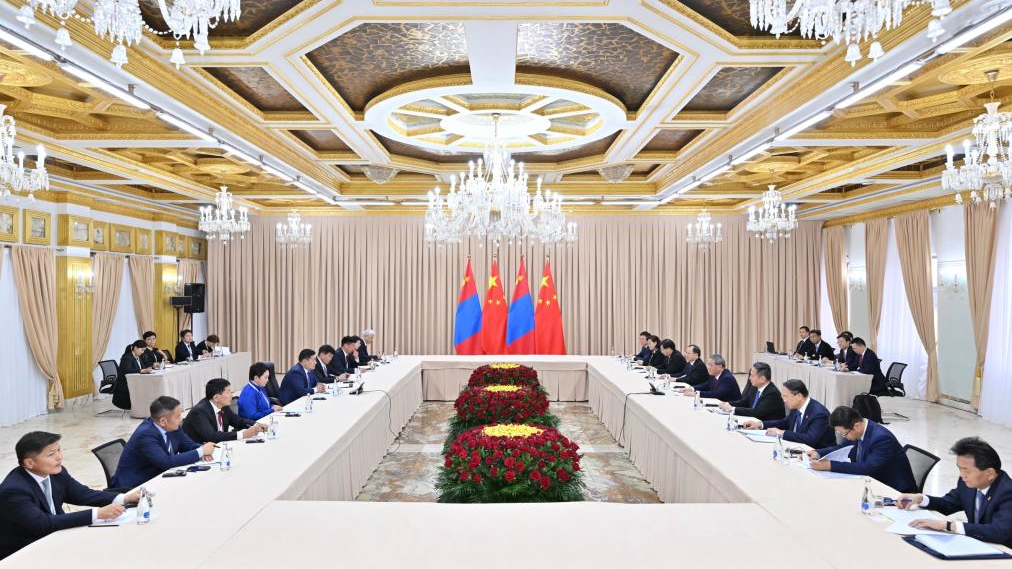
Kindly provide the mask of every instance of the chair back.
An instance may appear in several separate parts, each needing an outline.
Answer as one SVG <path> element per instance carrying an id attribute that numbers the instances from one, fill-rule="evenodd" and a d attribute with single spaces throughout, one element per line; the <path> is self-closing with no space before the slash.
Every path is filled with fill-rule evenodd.
<path id="1" fill-rule="evenodd" d="M 114 390 L 116 381 L 119 375 L 118 364 L 115 360 L 103 360 L 98 362 L 103 377 L 100 383 L 99 392 L 105 394 L 111 394 Z"/>
<path id="2" fill-rule="evenodd" d="M 280 387 L 276 377 L 275 363 L 268 361 L 263 362 L 268 369 L 269 373 L 269 377 L 267 385 L 265 387 L 269 398 L 279 398 Z"/>
<path id="3" fill-rule="evenodd" d="M 905 396 L 905 388 L 902 381 L 902 377 L 905 369 L 907 368 L 907 364 L 899 362 L 893 362 L 888 369 L 886 376 L 887 388 L 891 395 L 898 395 Z"/>
<path id="4" fill-rule="evenodd" d="M 915 446 L 908 444 L 902 447 L 911 465 L 917 487 L 917 493 L 923 492 L 924 485 L 929 474 L 935 465 L 940 461 L 939 457 L 925 450 Z"/>
<path id="5" fill-rule="evenodd" d="M 237 416 L 239 415 L 238 402 L 238 396 L 233 396 L 231 400 L 230 406 L 233 413 Z"/>
<path id="6" fill-rule="evenodd" d="M 90 450 L 98 459 L 103 469 L 106 479 L 107 488 L 112 486 L 111 480 L 115 473 L 122 453 L 126 443 L 124 439 L 120 438 L 103 444 Z"/>

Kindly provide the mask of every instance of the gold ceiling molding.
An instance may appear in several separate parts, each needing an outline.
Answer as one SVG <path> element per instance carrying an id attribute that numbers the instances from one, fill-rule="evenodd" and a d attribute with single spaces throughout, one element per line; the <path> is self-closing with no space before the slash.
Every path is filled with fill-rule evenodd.
<path id="1" fill-rule="evenodd" d="M 303 112 L 299 111 L 262 111 L 205 70 L 203 67 L 188 67 L 202 78 L 217 87 L 221 93 L 265 123 L 276 122 L 285 122 L 318 124 L 322 121 L 310 111 Z"/>
<path id="2" fill-rule="evenodd" d="M 627 110 L 621 100 L 607 92 L 595 86 L 578 81 L 544 74 L 526 73 L 517 72 L 515 82 L 518 85 L 564 89 L 593 96 L 607 100 L 626 112 Z M 672 65 L 672 69 L 678 65 L 680 57 Z M 644 107 L 649 104 L 650 96 L 644 103 Z"/>
<path id="3" fill-rule="evenodd" d="M 873 219 L 892 218 L 898 215 L 923 210 L 932 210 L 956 205 L 953 195 L 948 195 L 891 206 L 878 210 L 856 214 L 849 216 L 825 220 L 823 227 L 844 226 L 865 222 Z"/>
<path id="4" fill-rule="evenodd" d="M 459 74 L 451 74 L 422 79 L 403 83 L 380 94 L 370 100 L 363 109 L 363 114 L 366 113 L 377 104 L 390 98 L 409 93 L 426 89 L 445 87 L 453 87 L 472 84 L 470 73 L 461 73 Z M 305 61 L 308 65 L 313 66 L 307 59 Z M 323 80 L 329 85 L 329 81 Z M 334 90 L 334 94 L 339 97 Z"/>
<path id="5" fill-rule="evenodd" d="M 739 37 L 732 34 L 708 19 L 676 0 L 660 0 L 660 2 L 668 8 L 686 17 L 721 39 L 739 49 L 752 50 L 814 50 L 819 51 L 823 49 L 823 43 L 817 40 L 811 40 L 799 38 L 777 38 L 771 35 L 758 32 L 756 37 Z M 651 5 L 649 1 L 643 1 L 639 5 L 674 23 L 679 23 L 663 11 Z"/>
<path id="6" fill-rule="evenodd" d="M 157 206 L 116 196 L 111 196 L 96 192 L 89 188 L 54 181 L 52 185 L 54 189 L 42 192 L 36 192 L 36 199 L 52 203 L 59 203 L 79 205 L 87 207 L 94 211 L 123 215 L 132 218 L 145 221 L 154 221 L 161 220 L 196 229 L 197 224 L 194 220 L 199 216 L 198 212 L 187 214 L 177 211 L 164 209 Z"/>

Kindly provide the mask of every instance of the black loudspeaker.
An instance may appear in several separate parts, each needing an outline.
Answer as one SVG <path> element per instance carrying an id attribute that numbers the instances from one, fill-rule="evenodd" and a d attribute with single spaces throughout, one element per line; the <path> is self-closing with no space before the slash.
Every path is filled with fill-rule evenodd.
<path id="1" fill-rule="evenodd" d="M 190 297 L 191 301 L 189 306 L 184 307 L 184 313 L 203 313 L 205 310 L 205 284 L 201 283 L 188 283 L 184 285 L 184 295 Z"/>

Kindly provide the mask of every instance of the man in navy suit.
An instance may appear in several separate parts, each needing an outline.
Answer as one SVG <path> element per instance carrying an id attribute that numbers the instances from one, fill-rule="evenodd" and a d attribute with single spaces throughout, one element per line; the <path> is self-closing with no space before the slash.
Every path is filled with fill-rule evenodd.
<path id="1" fill-rule="evenodd" d="M 89 525 L 100 520 L 115 519 L 125 511 L 125 503 L 136 503 L 140 498 L 139 491 L 123 494 L 92 490 L 76 481 L 62 465 L 63 456 L 60 444 L 61 434 L 37 431 L 24 434 L 14 447 L 19 466 L 11 470 L 0 485 L 0 548 L 0 560 L 31 543 L 58 530 Z M 82 506 L 90 506 L 94 508 L 66 514 L 63 508 L 64 503 Z"/>
<path id="2" fill-rule="evenodd" d="M 859 357 L 852 347 L 851 343 L 854 337 L 849 331 L 844 331 L 838 335 L 837 340 L 838 346 L 840 350 L 836 355 L 836 361 L 841 365 L 841 369 L 845 371 L 850 370 L 856 370 L 859 365 Z"/>
<path id="3" fill-rule="evenodd" d="M 178 363 L 189 360 L 196 361 L 200 355 L 194 342 L 192 331 L 188 329 L 185 329 L 180 332 L 180 340 L 175 349 L 175 356 L 174 361 Z"/>
<path id="4" fill-rule="evenodd" d="M 741 396 L 738 400 L 721 403 L 720 409 L 729 413 L 733 408 L 736 415 L 741 416 L 755 417 L 761 421 L 779 419 L 783 419 L 785 415 L 785 409 L 782 396 L 771 381 L 771 368 L 767 363 L 757 362 L 752 365 L 749 375 L 749 382 Z"/>
<path id="5" fill-rule="evenodd" d="M 799 341 L 794 351 L 795 356 L 804 356 L 810 354 L 813 348 L 813 347 L 809 338 L 810 334 L 810 328 L 807 326 L 801 326 L 799 329 Z"/>
<path id="6" fill-rule="evenodd" d="M 701 358 L 701 349 L 696 345 L 690 345 L 686 347 L 685 355 L 687 362 L 683 374 L 672 378 L 676 381 L 685 383 L 697 389 L 704 387 L 711 381 L 707 368 Z"/>
<path id="7" fill-rule="evenodd" d="M 707 360 L 706 365 L 710 378 L 710 382 L 701 386 L 698 390 L 700 397 L 718 399 L 724 402 L 737 400 L 741 398 L 741 392 L 734 374 L 726 369 L 726 360 L 719 354 L 713 354 Z M 692 396 L 697 389 L 690 386 L 683 391 L 683 395 Z"/>
<path id="8" fill-rule="evenodd" d="M 901 492 L 911 492 L 917 489 L 910 463 L 903 449 L 894 435 L 882 425 L 863 418 L 857 411 L 850 407 L 840 406 L 833 411 L 830 417 L 830 423 L 836 433 L 845 439 L 845 443 L 807 452 L 814 470 L 830 471 L 871 477 Z M 818 460 L 819 458 L 837 450 L 850 446 L 849 462 Z"/>
<path id="9" fill-rule="evenodd" d="M 379 361 L 380 357 L 377 355 L 370 355 L 369 350 L 369 346 L 373 345 L 375 338 L 375 332 L 372 328 L 367 328 L 360 334 L 361 343 L 358 348 L 357 356 L 357 360 L 360 364 L 365 365 L 372 361 Z"/>
<path id="10" fill-rule="evenodd" d="M 651 352 L 650 348 L 647 346 L 647 342 L 651 335 L 647 330 L 640 333 L 638 340 L 641 348 L 637 355 L 634 356 L 634 360 L 646 363 L 649 359 Z"/>
<path id="11" fill-rule="evenodd" d="M 671 339 L 666 339 L 661 342 L 661 352 L 664 357 L 664 362 L 662 366 L 657 368 L 657 373 L 671 377 L 675 377 L 683 373 L 687 364 L 686 360 L 682 354 L 678 351 L 675 343 Z"/>
<path id="12" fill-rule="evenodd" d="M 283 378 L 279 393 L 279 398 L 284 406 L 304 396 L 320 392 L 325 389 L 325 385 L 318 382 L 314 370 L 316 366 L 316 352 L 311 349 L 303 349 L 299 354 L 299 361 L 288 370 Z"/>
<path id="13" fill-rule="evenodd" d="M 330 344 L 322 344 L 317 351 L 316 365 L 314 371 L 317 381 L 321 383 L 333 383 L 336 377 L 329 372 L 330 363 L 336 354 L 336 350 Z"/>
<path id="14" fill-rule="evenodd" d="M 979 540 L 1012 547 L 1012 483 L 1008 474 L 1001 470 L 1001 460 L 994 448 L 978 437 L 967 437 L 956 442 L 950 450 L 956 457 L 956 463 L 960 476 L 957 487 L 942 497 L 927 496 L 922 494 L 902 494 L 897 501 L 899 508 L 910 509 L 921 508 L 936 511 L 948 516 L 960 511 L 965 513 L 968 522 L 931 519 L 914 520 L 910 525 L 914 527 L 967 535 Z"/>
<path id="15" fill-rule="evenodd" d="M 337 351 L 334 357 L 328 365 L 328 370 L 331 375 L 337 376 L 337 379 L 346 380 L 350 374 L 353 374 L 356 364 L 353 354 L 356 352 L 355 343 L 355 337 L 351 336 L 346 336 L 341 339 L 341 347 Z"/>
<path id="16" fill-rule="evenodd" d="M 872 375 L 872 381 L 869 392 L 874 395 L 888 395 L 887 382 L 885 377 L 882 372 L 880 361 L 875 352 L 867 347 L 865 341 L 859 337 L 855 337 L 852 342 L 851 345 L 858 357 L 856 366 L 852 370 L 861 373 Z"/>
<path id="17" fill-rule="evenodd" d="M 784 402 L 791 411 L 785 419 L 761 421 L 748 421 L 745 428 L 754 429 L 766 429 L 766 434 L 772 436 L 781 436 L 785 441 L 802 443 L 814 448 L 828 447 L 835 444 L 835 435 L 829 423 L 830 412 L 819 402 L 809 397 L 809 392 L 804 382 L 798 379 L 790 379 L 784 382 L 780 391 Z"/>
<path id="18" fill-rule="evenodd" d="M 182 421 L 182 409 L 180 401 L 168 396 L 161 396 L 150 404 L 150 417 L 142 422 L 133 433 L 123 450 L 116 472 L 112 480 L 112 486 L 122 488 L 132 488 L 157 476 L 170 469 L 191 464 L 200 460 L 209 461 L 213 458 L 214 442 L 208 442 L 202 445 L 193 441 L 180 428 Z"/>

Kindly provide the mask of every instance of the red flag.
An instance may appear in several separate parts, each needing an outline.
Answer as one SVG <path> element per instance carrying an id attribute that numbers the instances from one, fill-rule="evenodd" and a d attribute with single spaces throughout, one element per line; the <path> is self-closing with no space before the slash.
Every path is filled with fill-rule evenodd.
<path id="1" fill-rule="evenodd" d="M 559 304 L 556 287 L 552 276 L 549 262 L 546 257 L 543 275 L 540 284 L 536 309 L 535 308 L 536 354 L 566 354 L 561 308 Z"/>
<path id="2" fill-rule="evenodd" d="M 505 298 L 503 286 L 501 282 L 497 260 L 494 259 L 489 279 L 482 319 L 482 327 L 481 331 L 482 345 L 485 354 L 506 354 L 506 333 L 508 306 Z"/>

